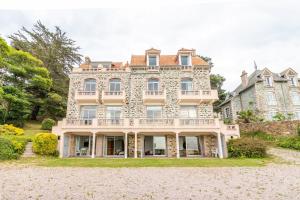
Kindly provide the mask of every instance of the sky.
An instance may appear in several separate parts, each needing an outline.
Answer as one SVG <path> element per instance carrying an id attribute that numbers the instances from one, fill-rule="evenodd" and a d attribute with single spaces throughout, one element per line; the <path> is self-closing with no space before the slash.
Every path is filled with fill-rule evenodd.
<path id="1" fill-rule="evenodd" d="M 35 22 L 39 20 L 52 30 L 54 26 L 58 26 L 66 32 L 68 37 L 72 38 L 80 48 L 80 53 L 85 56 L 89 56 L 92 60 L 119 61 L 130 61 L 131 54 L 144 54 L 145 50 L 153 47 L 161 50 L 161 54 L 176 54 L 179 48 L 195 48 L 198 55 L 211 57 L 214 65 L 211 73 L 220 74 L 226 78 L 224 89 L 231 91 L 240 83 L 241 71 L 246 70 L 249 75 L 254 71 L 254 60 L 259 69 L 268 68 L 272 71 L 279 73 L 290 66 L 300 73 L 300 1 L 284 0 L 263 1 L 253 0 L 200 0 L 196 1 L 190 0 L 182 1 L 168 0 L 162 1 L 154 0 L 150 1 L 132 0 L 122 1 L 112 0 L 103 2 L 88 0 L 79 2 L 66 0 L 38 1 L 28 0 L 23 2 L 0 0 L 0 36 L 5 38 L 9 42 L 7 36 L 17 31 L 23 26 L 30 29 Z"/>

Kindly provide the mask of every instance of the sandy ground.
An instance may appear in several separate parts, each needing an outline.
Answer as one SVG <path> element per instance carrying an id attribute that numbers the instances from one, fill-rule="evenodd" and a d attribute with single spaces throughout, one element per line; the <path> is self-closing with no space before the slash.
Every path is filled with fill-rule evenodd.
<path id="1" fill-rule="evenodd" d="M 300 166 L 292 165 L 273 165 L 268 167 L 238 168 L 129 168 L 112 169 L 104 168 L 55 168 L 33 167 L 22 167 L 0 166 L 0 199 L 23 199 L 85 199 L 104 199 L 108 200 L 121 199 L 244 199 L 300 199 Z"/>

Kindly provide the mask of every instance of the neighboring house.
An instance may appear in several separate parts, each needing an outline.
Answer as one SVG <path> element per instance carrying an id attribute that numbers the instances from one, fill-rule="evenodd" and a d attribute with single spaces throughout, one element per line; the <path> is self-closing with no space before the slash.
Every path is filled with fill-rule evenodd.
<path id="1" fill-rule="evenodd" d="M 231 119 L 236 120 L 238 117 L 238 112 L 251 109 L 263 117 L 267 120 L 273 120 L 273 118 L 277 113 L 281 113 L 288 117 L 290 116 L 294 119 L 300 119 L 300 85 L 297 72 L 290 68 L 287 69 L 280 73 L 274 73 L 266 68 L 262 70 L 256 70 L 248 77 L 247 73 L 243 70 L 241 77 L 241 83 L 227 98 L 220 106 L 222 113 L 224 119 Z"/>
<path id="2" fill-rule="evenodd" d="M 104 157 L 137 157 L 154 156 L 183 157 L 194 156 L 203 157 L 218 156 L 222 158 L 225 150 L 226 157 L 226 140 L 231 137 L 239 137 L 239 131 L 238 126 L 232 125 L 224 125 L 219 119 L 214 117 L 212 103 L 218 99 L 217 90 L 211 90 L 210 83 L 210 66 L 191 49 L 181 49 L 174 55 L 161 55 L 159 50 L 153 48 L 146 51 L 144 55 L 132 55 L 130 64 L 125 64 L 113 62 L 91 62 L 89 58 L 78 68 L 74 68 L 70 76 L 70 82 L 67 115 L 52 131 L 60 136 L 60 157 L 79 156 Z"/>

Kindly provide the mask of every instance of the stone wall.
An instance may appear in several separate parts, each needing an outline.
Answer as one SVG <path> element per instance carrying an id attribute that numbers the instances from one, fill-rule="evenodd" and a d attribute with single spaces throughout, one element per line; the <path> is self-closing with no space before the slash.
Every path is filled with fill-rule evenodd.
<path id="1" fill-rule="evenodd" d="M 176 137 L 173 133 L 173 135 L 167 135 L 167 156 L 170 157 L 176 157 Z"/>
<path id="2" fill-rule="evenodd" d="M 211 136 L 209 135 L 207 136 L 203 136 L 204 152 L 203 151 L 204 157 L 211 157 L 213 152 L 216 150 L 217 146 L 217 138 L 215 136 Z"/>
<path id="3" fill-rule="evenodd" d="M 297 133 L 297 126 L 300 126 L 300 120 L 296 120 L 294 121 L 275 121 L 269 122 L 249 123 L 240 123 L 239 126 L 241 132 L 260 131 L 261 131 L 265 132 L 269 134 L 280 135 L 296 135 Z"/>

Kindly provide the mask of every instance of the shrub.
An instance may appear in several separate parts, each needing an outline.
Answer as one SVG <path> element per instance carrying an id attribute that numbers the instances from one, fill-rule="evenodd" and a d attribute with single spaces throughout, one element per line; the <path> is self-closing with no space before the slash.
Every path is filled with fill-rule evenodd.
<path id="1" fill-rule="evenodd" d="M 58 139 L 56 135 L 51 133 L 40 133 L 36 135 L 33 140 L 33 151 L 38 154 L 43 155 L 48 155 L 55 156 L 57 153 L 57 149 Z"/>
<path id="2" fill-rule="evenodd" d="M 298 125 L 297 128 L 297 133 L 300 138 L 300 125 Z"/>
<path id="3" fill-rule="evenodd" d="M 293 149 L 298 150 L 300 150 L 300 137 L 280 137 L 279 141 L 277 143 L 278 146 L 285 148 Z"/>
<path id="4" fill-rule="evenodd" d="M 5 125 L 0 125 L 0 135 L 15 135 L 17 136 L 24 135 L 24 130 L 20 128 L 18 128 L 14 126 L 11 124 L 7 125 L 9 124 L 3 124 Z"/>
<path id="5" fill-rule="evenodd" d="M 46 130 L 51 130 L 52 128 L 56 123 L 53 119 L 49 118 L 47 118 L 42 121 L 42 125 L 41 129 Z"/>
<path id="6" fill-rule="evenodd" d="M 237 139 L 231 140 L 228 142 L 228 155 L 229 157 L 238 158 L 261 158 L 266 157 L 266 144 L 262 141 L 256 139 L 250 138 L 241 138 Z"/>
<path id="7" fill-rule="evenodd" d="M 0 160 L 4 160 L 15 159 L 19 158 L 19 155 L 21 154 L 16 153 L 14 145 L 9 139 L 4 138 L 0 138 Z"/>

